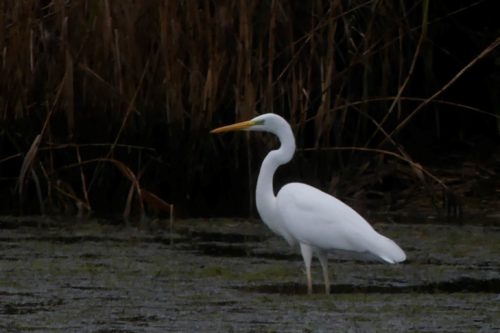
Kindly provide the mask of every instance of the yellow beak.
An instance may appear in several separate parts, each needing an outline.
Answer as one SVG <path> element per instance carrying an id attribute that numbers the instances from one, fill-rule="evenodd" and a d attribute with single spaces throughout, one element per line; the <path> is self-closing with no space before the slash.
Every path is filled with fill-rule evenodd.
<path id="1" fill-rule="evenodd" d="M 249 128 L 257 124 L 253 121 L 249 120 L 249 121 L 240 122 L 234 124 L 221 127 L 212 130 L 209 132 L 213 134 L 217 133 L 220 133 L 232 131 L 244 130 Z"/>

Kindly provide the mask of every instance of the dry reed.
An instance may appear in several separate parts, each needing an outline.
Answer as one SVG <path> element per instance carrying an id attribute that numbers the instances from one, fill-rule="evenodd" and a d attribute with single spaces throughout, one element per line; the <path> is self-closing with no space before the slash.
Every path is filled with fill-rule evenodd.
<path id="1" fill-rule="evenodd" d="M 417 67 L 431 71 L 417 62 L 432 63 L 432 48 L 429 37 L 438 18 L 431 17 L 429 0 L 410 3 L 391 1 L 330 1 L 292 2 L 280 0 L 264 1 L 117 1 L 65 0 L 23 1 L 8 0 L 0 3 L 0 113 L 3 150 L 0 163 L 7 164 L 3 181 L 9 186 L 17 179 L 19 196 L 34 196 L 25 188 L 29 178 L 36 180 L 40 206 L 54 205 L 50 187 L 76 204 L 91 209 L 96 200 L 90 194 L 95 186 L 105 186 L 102 181 L 108 164 L 114 165 L 132 184 L 125 198 L 125 215 L 129 216 L 134 193 L 141 212 L 144 200 L 168 210 L 170 205 L 142 187 L 136 175 L 145 171 L 144 182 L 154 188 L 166 186 L 161 192 L 173 202 L 203 199 L 212 184 L 208 181 L 196 184 L 207 172 L 215 171 L 216 163 L 206 162 L 215 145 L 207 144 L 206 130 L 218 123 L 249 118 L 260 112 L 276 112 L 286 115 L 299 137 L 301 147 L 314 147 L 312 163 L 319 172 L 318 179 L 329 179 L 332 165 L 347 166 L 357 162 L 352 149 L 326 155 L 320 151 L 337 146 L 358 147 L 405 160 L 421 182 L 430 177 L 436 184 L 446 186 L 411 158 L 398 142 L 397 134 L 427 105 L 441 102 L 436 99 L 466 71 L 498 47 L 498 38 L 426 99 L 417 87 L 421 83 L 414 76 Z M 6 170 L 16 168 L 14 160 L 19 162 L 17 176 L 10 175 Z M 422 102 L 415 107 L 409 101 L 421 98 Z M 107 149 L 87 146 L 104 143 Z M 70 165 L 75 174 L 63 174 Z M 156 147 L 154 153 L 143 147 Z"/>

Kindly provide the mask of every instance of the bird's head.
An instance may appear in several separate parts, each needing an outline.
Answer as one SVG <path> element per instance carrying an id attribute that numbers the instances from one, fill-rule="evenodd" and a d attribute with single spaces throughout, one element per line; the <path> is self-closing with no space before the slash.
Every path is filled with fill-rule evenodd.
<path id="1" fill-rule="evenodd" d="M 284 125 L 289 126 L 284 119 L 278 115 L 270 113 L 266 113 L 258 116 L 250 120 L 237 123 L 213 129 L 210 133 L 220 133 L 232 131 L 239 131 L 243 130 L 252 131 L 262 131 L 275 133 L 276 129 Z"/>

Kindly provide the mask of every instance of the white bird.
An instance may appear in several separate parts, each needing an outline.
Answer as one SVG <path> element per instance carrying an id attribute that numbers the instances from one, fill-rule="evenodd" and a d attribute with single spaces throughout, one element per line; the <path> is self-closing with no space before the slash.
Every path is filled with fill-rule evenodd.
<path id="1" fill-rule="evenodd" d="M 312 293 L 311 263 L 313 252 L 317 254 L 322 267 L 326 294 L 330 291 L 327 253 L 337 250 L 370 254 L 392 264 L 404 261 L 406 256 L 403 250 L 393 241 L 374 230 L 370 224 L 353 209 L 338 199 L 320 190 L 306 184 L 296 182 L 287 184 L 275 195 L 273 187 L 273 176 L 279 166 L 289 162 L 293 157 L 295 150 L 295 140 L 290 125 L 281 117 L 275 114 L 269 113 L 255 117 L 251 120 L 217 128 L 210 133 L 217 133 L 240 130 L 261 131 L 273 133 L 279 138 L 281 145 L 279 149 L 269 152 L 262 163 L 256 186 L 256 206 L 262 220 L 273 232 L 281 236 L 293 247 L 299 247 L 305 264 L 307 279 L 308 294 Z"/>

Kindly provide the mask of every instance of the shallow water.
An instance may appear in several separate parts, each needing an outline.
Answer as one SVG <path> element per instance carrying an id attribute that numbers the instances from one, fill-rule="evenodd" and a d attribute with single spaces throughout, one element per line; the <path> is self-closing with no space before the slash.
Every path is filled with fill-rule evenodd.
<path id="1" fill-rule="evenodd" d="M 408 255 L 408 261 L 400 266 L 330 257 L 332 294 L 325 295 L 319 263 L 313 262 L 314 294 L 307 296 L 301 258 L 280 239 L 272 234 L 260 223 L 237 220 L 200 220 L 175 222 L 174 233 L 169 233 L 168 228 L 140 228 L 108 225 L 91 221 L 65 221 L 0 218 L 0 332 L 164 332 L 168 331 L 277 332 L 388 332 L 500 332 L 500 227 L 486 226 L 424 224 L 390 225 L 376 224 L 375 228 L 398 242 Z"/>

